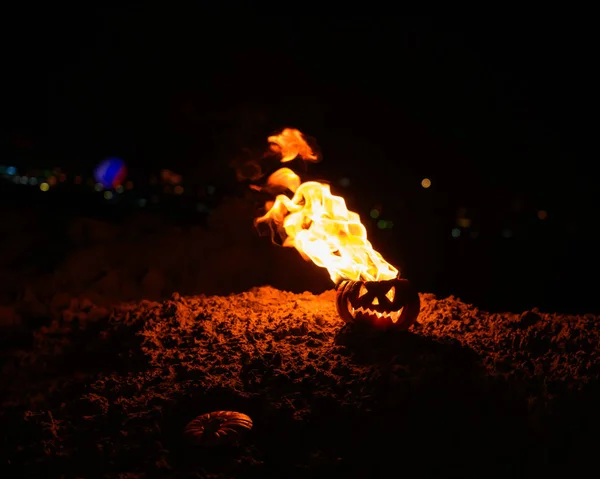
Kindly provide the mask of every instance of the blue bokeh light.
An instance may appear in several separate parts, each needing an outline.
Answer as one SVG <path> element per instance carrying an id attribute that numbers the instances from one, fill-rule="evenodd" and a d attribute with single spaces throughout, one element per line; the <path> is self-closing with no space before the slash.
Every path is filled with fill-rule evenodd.
<path id="1" fill-rule="evenodd" d="M 94 171 L 94 176 L 97 182 L 106 188 L 111 188 L 120 185 L 125 178 L 127 173 L 127 169 L 123 160 L 116 157 L 109 157 L 104 160 L 98 165 Z"/>

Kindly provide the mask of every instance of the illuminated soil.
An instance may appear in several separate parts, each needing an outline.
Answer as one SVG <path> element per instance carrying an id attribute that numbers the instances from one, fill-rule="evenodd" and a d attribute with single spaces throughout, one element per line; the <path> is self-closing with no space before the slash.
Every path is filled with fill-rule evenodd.
<path id="1" fill-rule="evenodd" d="M 521 314 L 488 314 L 453 298 L 439 299 L 424 293 L 419 323 L 408 333 L 386 334 L 344 328 L 334 309 L 334 292 L 294 294 L 263 287 L 232 296 L 172 297 L 170 301 L 125 303 L 108 310 L 88 302 L 73 302 L 49 325 L 35 330 L 33 342 L 11 350 L 3 362 L 2 465 L 21 477 L 142 477 L 265 478 L 324 477 L 434 476 L 511 477 L 521 473 L 534 477 L 581 468 L 596 461 L 600 363 L 598 318 L 566 316 L 528 312 Z M 203 448 L 189 443 L 183 432 L 186 424 L 200 414 L 223 409 L 247 413 L 255 425 L 238 446 Z"/>

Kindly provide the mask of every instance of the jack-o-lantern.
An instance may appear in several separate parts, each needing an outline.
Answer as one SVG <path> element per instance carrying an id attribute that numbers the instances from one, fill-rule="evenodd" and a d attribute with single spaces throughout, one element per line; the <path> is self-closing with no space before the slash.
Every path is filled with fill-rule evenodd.
<path id="1" fill-rule="evenodd" d="M 338 313 L 345 322 L 350 323 L 361 321 L 365 321 L 378 328 L 386 329 L 390 328 L 402 330 L 408 329 L 417 319 L 420 309 L 420 299 L 418 293 L 406 279 L 400 278 L 384 281 L 359 281 L 343 280 L 337 287 L 336 305 Z"/>

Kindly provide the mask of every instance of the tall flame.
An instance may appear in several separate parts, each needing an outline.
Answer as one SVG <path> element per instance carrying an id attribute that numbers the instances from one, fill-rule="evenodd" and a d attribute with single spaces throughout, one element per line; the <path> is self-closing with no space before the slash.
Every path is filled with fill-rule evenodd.
<path id="1" fill-rule="evenodd" d="M 270 226 L 273 234 L 278 234 L 283 241 L 283 246 L 296 248 L 306 260 L 311 260 L 317 265 L 327 269 L 333 282 L 337 284 L 342 279 L 373 281 L 387 280 L 398 277 L 399 270 L 384 260 L 381 254 L 374 250 L 367 238 L 366 230 L 357 213 L 348 210 L 344 199 L 331 193 L 329 185 L 313 181 L 302 183 L 298 175 L 288 168 L 281 168 L 273 173 L 267 180 L 267 187 L 285 187 L 293 193 L 293 198 L 280 193 L 274 201 L 266 204 L 267 211 L 265 215 L 255 220 L 255 224 L 266 223 Z M 301 132 L 293 129 L 285 129 L 280 135 L 268 137 L 272 150 L 281 152 L 281 162 L 288 162 L 299 156 L 304 160 L 315 161 L 317 157 L 305 140 Z"/>

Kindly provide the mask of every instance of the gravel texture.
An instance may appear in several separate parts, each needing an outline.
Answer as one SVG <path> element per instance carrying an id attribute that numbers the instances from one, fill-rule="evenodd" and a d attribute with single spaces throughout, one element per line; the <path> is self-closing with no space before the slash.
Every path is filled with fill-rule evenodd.
<path id="1" fill-rule="evenodd" d="M 194 477 L 211 478 L 378 477 L 382 476 L 461 477 L 540 477 L 593 465 L 597 448 L 600 360 L 597 353 L 600 330 L 597 317 L 545 314 L 535 310 L 517 314 L 489 314 L 452 297 L 442 299 L 422 293 L 420 321 L 406 333 L 386 333 L 348 327 L 336 315 L 333 292 L 293 294 L 266 286 L 230 296 L 172 296 L 170 300 L 131 302 L 108 307 L 77 298 L 58 306 L 51 324 L 34 329 L 33 335 L 4 350 L 1 413 L 3 467 L 7 467 L 7 477 Z M 251 416 L 254 426 L 235 446 L 201 447 L 190 442 L 184 433 L 185 426 L 198 415 L 217 410 L 234 410 Z"/>

